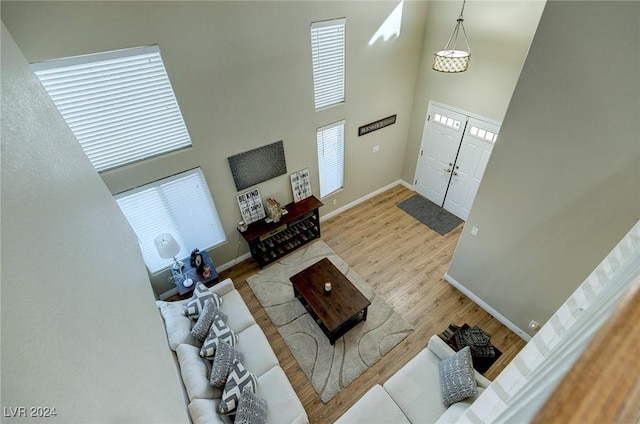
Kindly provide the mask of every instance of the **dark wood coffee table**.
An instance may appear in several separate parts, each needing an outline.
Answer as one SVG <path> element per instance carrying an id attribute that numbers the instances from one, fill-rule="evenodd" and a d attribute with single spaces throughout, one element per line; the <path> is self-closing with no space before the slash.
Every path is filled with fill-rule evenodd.
<path id="1" fill-rule="evenodd" d="M 325 258 L 295 275 L 289 278 L 293 285 L 294 294 L 306 308 L 332 344 L 361 321 L 365 321 L 367 316 L 367 310 L 371 303 L 328 259 Z M 324 286 L 326 282 L 331 282 L 332 290 L 328 293 L 324 293 Z"/>

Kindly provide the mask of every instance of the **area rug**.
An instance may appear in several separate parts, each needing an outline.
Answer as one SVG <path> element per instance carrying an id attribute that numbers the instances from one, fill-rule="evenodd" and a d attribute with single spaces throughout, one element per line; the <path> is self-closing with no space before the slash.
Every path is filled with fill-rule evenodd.
<path id="1" fill-rule="evenodd" d="M 446 235 L 464 221 L 427 199 L 417 194 L 396 205 L 401 209 L 421 222 L 437 232 L 441 235 Z"/>
<path id="2" fill-rule="evenodd" d="M 327 402 L 386 354 L 412 331 L 413 327 L 405 321 L 359 276 L 334 252 L 321 240 L 317 240 L 255 274 L 247 278 L 247 282 L 282 337 L 323 402 Z M 294 297 L 292 285 L 288 278 L 326 257 L 371 301 L 366 321 L 360 323 L 331 345 L 328 339 L 298 299 Z"/>

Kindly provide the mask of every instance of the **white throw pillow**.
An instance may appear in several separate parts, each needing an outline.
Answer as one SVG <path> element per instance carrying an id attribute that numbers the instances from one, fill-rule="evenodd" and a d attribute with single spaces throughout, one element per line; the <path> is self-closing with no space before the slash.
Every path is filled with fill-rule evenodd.
<path id="1" fill-rule="evenodd" d="M 205 399 L 218 398 L 221 394 L 220 388 L 214 388 L 209 383 L 209 378 L 211 371 L 211 364 L 199 356 L 199 349 L 193 346 L 183 344 L 177 347 L 176 352 L 181 374 L 182 380 L 190 400 L 198 399 L 200 398 Z"/>
<path id="2" fill-rule="evenodd" d="M 175 351 L 180 344 L 188 344 L 200 347 L 202 343 L 197 340 L 191 334 L 191 328 L 193 321 L 184 315 L 183 312 L 184 306 L 176 302 L 157 301 L 160 311 L 165 323 L 165 327 L 168 341 L 171 349 Z"/>

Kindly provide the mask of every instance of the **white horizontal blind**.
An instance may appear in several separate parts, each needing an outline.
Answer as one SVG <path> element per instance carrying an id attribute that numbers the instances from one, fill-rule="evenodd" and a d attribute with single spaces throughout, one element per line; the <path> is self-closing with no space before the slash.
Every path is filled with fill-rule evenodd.
<path id="1" fill-rule="evenodd" d="M 337 104 L 345 101 L 345 30 L 346 18 L 341 18 L 328 21 L 311 23 L 311 36 L 313 69 L 315 104 L 316 110 Z"/>
<path id="2" fill-rule="evenodd" d="M 154 245 L 155 238 L 162 233 L 171 233 L 181 248 L 177 259 L 187 257 L 194 248 L 204 250 L 227 242 L 218 214 L 201 170 L 196 168 L 117 195 L 115 199 L 132 227 L 138 238 L 144 260 L 150 272 L 154 273 L 171 265 L 172 260 L 161 259 Z"/>
<path id="3" fill-rule="evenodd" d="M 59 59 L 33 64 L 32 68 L 40 80 L 98 172 L 100 172 L 188 146 L 192 144 L 157 46 L 149 46 Z"/>
<path id="4" fill-rule="evenodd" d="M 318 154 L 319 174 L 320 196 L 324 197 L 329 195 L 343 187 L 344 179 L 344 120 L 317 129 L 317 140 Z"/>

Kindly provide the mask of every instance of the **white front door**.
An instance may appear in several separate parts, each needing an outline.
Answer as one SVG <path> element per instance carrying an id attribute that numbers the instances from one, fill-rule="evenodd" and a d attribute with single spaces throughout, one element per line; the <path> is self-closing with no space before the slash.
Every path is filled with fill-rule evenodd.
<path id="1" fill-rule="evenodd" d="M 453 166 L 455 162 L 467 118 L 466 116 L 434 105 L 430 105 L 425 123 L 414 187 L 415 191 L 440 206 L 443 205 L 445 197 L 453 171 Z"/>
<path id="2" fill-rule="evenodd" d="M 465 221 L 468 216 L 490 156 L 499 131 L 499 126 L 473 118 L 469 118 L 458 156 L 454 166 L 452 178 L 443 207 Z"/>

